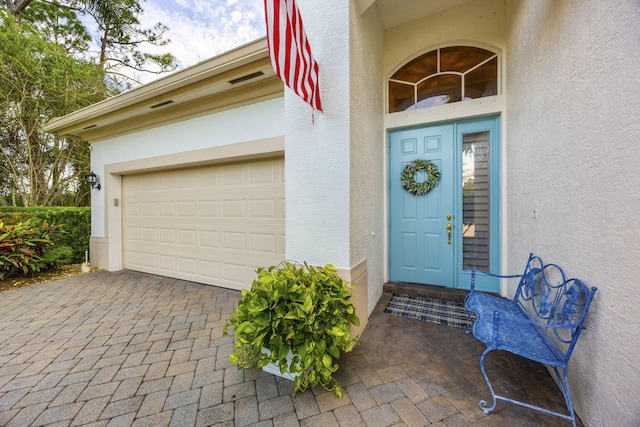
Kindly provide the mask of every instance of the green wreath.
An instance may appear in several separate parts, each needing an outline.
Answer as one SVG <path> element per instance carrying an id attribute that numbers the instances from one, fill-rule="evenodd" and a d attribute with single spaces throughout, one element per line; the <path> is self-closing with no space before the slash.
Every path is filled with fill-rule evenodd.
<path id="1" fill-rule="evenodd" d="M 419 196 L 427 193 L 439 183 L 440 173 L 436 164 L 428 160 L 422 159 L 416 159 L 404 168 L 401 175 L 402 186 L 409 192 Z M 420 183 L 416 182 L 415 175 L 418 172 L 425 172 L 427 176 L 425 181 Z"/>

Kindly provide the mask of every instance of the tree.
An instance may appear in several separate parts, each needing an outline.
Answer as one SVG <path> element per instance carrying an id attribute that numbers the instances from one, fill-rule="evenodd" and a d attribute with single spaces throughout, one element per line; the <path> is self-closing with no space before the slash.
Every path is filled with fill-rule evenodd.
<path id="1" fill-rule="evenodd" d="M 159 23 L 151 29 L 143 29 L 136 17 L 143 12 L 139 0 L 66 0 L 53 2 L 38 0 L 5 0 L 6 6 L 0 4 L 0 141 L 3 161 L 0 165 L 0 204 L 47 205 L 62 204 L 87 205 L 89 200 L 89 189 L 84 178 L 89 169 L 89 148 L 86 142 L 62 138 L 43 133 L 39 128 L 51 118 L 65 115 L 139 83 L 134 72 L 146 72 L 159 73 L 173 70 L 176 66 L 174 57 L 169 53 L 157 55 L 142 52 L 141 47 L 147 44 L 163 46 L 170 42 L 163 37 L 167 28 Z M 99 47 L 93 54 L 90 48 L 92 39 L 77 14 L 93 17 L 99 34 L 92 44 Z"/>
<path id="2" fill-rule="evenodd" d="M 130 70 L 157 74 L 175 70 L 177 64 L 174 57 L 171 53 L 158 54 L 146 53 L 139 50 L 142 45 L 166 46 L 170 41 L 163 36 L 169 28 L 159 22 L 151 29 L 142 29 L 137 17 L 142 14 L 143 10 L 138 0 L 110 0 L 101 2 L 88 8 L 89 15 L 93 16 L 98 26 L 99 36 L 98 44 L 100 47 L 99 62 L 114 85 L 128 90 L 133 84 L 139 84 L 137 77 L 131 75 Z"/>
<path id="3" fill-rule="evenodd" d="M 37 25 L 41 31 L 60 42 L 60 34 L 52 34 L 50 28 L 61 29 L 60 25 L 50 18 L 59 19 L 64 10 L 75 18 L 76 12 L 93 18 L 97 27 L 97 34 L 94 41 L 98 48 L 96 60 L 102 66 L 112 86 L 121 90 L 128 89 L 140 83 L 138 76 L 141 73 L 157 74 L 175 70 L 177 66 L 175 58 L 171 53 L 154 54 L 141 51 L 144 46 L 165 46 L 171 42 L 163 36 L 169 28 L 159 22 L 149 29 L 141 27 L 138 17 L 144 12 L 140 0 L 70 0 L 53 2 L 38 0 L 5 0 L 8 12 L 18 19 L 25 19 Z M 67 25 L 63 29 L 75 31 L 80 29 Z M 76 24 L 80 22 L 76 19 Z"/>
<path id="4" fill-rule="evenodd" d="M 97 64 L 79 59 L 68 54 L 63 45 L 45 40 L 35 28 L 29 24 L 17 21 L 5 13 L 0 13 L 0 103 L 3 113 L 0 117 L 0 132 L 3 163 L 9 182 L 24 206 L 57 204 L 65 192 L 77 192 L 82 189 L 83 180 L 79 178 L 85 174 L 88 167 L 88 148 L 85 142 L 61 138 L 42 132 L 40 126 L 50 118 L 62 115 L 105 98 L 104 72 Z"/>
<path id="5" fill-rule="evenodd" d="M 82 22 L 78 19 L 77 12 L 73 7 L 65 8 L 58 5 L 37 0 L 32 2 L 32 6 L 25 10 L 20 16 L 20 21 L 31 23 L 46 40 L 53 42 L 65 47 L 66 51 L 75 56 L 89 58 L 85 53 L 89 51 L 89 44 L 92 39 Z"/>
<path id="6" fill-rule="evenodd" d="M 15 0 L 17 1 L 10 0 L 6 0 L 6 6 L 10 14 L 16 18 L 19 18 L 23 11 L 28 7 L 32 0 Z"/>

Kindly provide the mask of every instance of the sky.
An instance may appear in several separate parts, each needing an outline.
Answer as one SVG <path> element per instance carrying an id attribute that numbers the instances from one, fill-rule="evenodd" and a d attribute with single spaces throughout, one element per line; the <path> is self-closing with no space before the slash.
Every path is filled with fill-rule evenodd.
<path id="1" fill-rule="evenodd" d="M 138 18 L 143 28 L 152 28 L 158 21 L 170 28 L 166 35 L 171 41 L 169 45 L 159 48 L 158 52 L 171 52 L 177 59 L 180 70 L 262 37 L 265 35 L 264 7 L 263 0 L 147 0 L 141 3 L 145 13 Z M 156 75 L 143 76 L 143 82 L 147 83 L 160 77 Z M 155 53 L 150 49 L 144 50 Z"/>

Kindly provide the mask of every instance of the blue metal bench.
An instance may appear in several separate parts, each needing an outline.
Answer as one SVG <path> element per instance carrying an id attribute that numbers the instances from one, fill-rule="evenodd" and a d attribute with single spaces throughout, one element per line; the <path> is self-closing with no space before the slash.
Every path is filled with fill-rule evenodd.
<path id="1" fill-rule="evenodd" d="M 479 405 L 486 415 L 496 408 L 497 399 L 502 400 L 570 420 L 576 426 L 569 385 L 567 367 L 569 359 L 583 327 L 583 322 L 597 287 L 588 288 L 580 279 L 566 279 L 563 270 L 556 264 L 544 264 L 540 257 L 530 254 L 523 275 L 504 276 L 492 274 L 478 270 L 471 270 L 471 291 L 465 298 L 465 306 L 468 312 L 476 314 L 472 329 L 473 335 L 487 346 L 480 358 L 480 366 L 492 396 L 492 403 L 490 407 L 485 400 L 479 400 Z M 487 375 L 484 365 L 485 358 L 491 350 L 504 350 L 547 365 L 551 367 L 565 399 L 568 415 L 563 414 L 496 394 Z M 478 274 L 510 279 L 519 278 L 519 283 L 513 299 L 503 298 L 474 290 L 475 280 Z"/>

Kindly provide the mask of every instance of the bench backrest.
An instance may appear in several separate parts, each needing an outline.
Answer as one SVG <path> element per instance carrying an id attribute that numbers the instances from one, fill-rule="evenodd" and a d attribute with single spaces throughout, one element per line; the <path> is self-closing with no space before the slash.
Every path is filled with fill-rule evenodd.
<path id="1" fill-rule="evenodd" d="M 565 360 L 568 359 L 583 328 L 583 323 L 597 287 L 588 288 L 581 280 L 574 278 L 567 279 L 563 270 L 557 264 L 544 264 L 540 258 L 531 253 L 514 297 L 529 313 L 533 320 L 543 325 L 542 329 L 553 342 L 558 350 L 564 354 Z"/>

